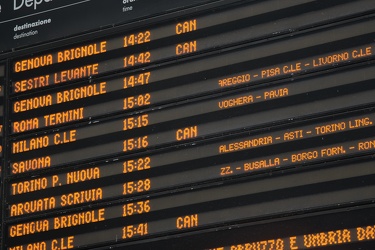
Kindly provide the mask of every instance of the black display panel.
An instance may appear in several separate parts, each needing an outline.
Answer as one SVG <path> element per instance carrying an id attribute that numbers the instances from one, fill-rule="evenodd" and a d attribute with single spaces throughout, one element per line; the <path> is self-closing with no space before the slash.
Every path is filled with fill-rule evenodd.
<path id="1" fill-rule="evenodd" d="M 314 182 L 313 172 L 291 177 L 285 174 L 282 177 L 281 185 L 276 173 L 275 177 L 260 181 L 244 182 L 239 181 L 235 184 L 226 186 L 192 191 L 185 193 L 152 199 L 140 200 L 106 208 L 102 208 L 46 219 L 33 223 L 41 225 L 38 233 L 19 228 L 29 228 L 33 222 L 28 222 L 22 225 L 16 225 L 10 228 L 9 233 L 14 239 L 7 239 L 11 247 L 15 244 L 19 245 L 24 238 L 26 243 L 34 240 L 37 235 L 48 245 L 52 245 L 57 236 L 71 241 L 75 248 L 107 242 L 115 242 L 117 237 L 124 241 L 156 235 L 187 231 L 244 219 L 264 217 L 306 209 L 313 210 L 323 206 L 338 204 L 346 204 L 356 200 L 362 201 L 371 199 L 373 193 L 369 191 L 375 187 L 370 181 L 375 177 L 368 174 L 368 169 L 364 171 L 367 178 L 345 176 L 351 172 L 344 169 L 330 171 L 319 169 L 318 180 L 323 181 L 320 174 L 325 174 L 328 180 L 324 180 L 324 184 Z M 330 180 L 332 176 L 339 177 L 332 174 L 342 170 L 341 181 Z M 295 178 L 309 179 L 312 183 L 304 181 L 302 187 Z M 99 231 L 92 229 L 87 234 L 85 228 L 92 228 L 97 222 Z M 292 208 L 286 203 L 284 199 L 299 205 Z M 356 173 L 360 175 L 361 167 L 358 163 Z M 17 235 L 33 234 L 28 237 L 15 237 Z M 239 197 L 232 197 L 236 193 Z M 321 192 L 322 188 L 327 191 Z M 274 191 L 269 191 L 270 187 Z M 279 199 L 274 197 L 284 197 Z M 15 231 L 17 227 L 19 231 Z"/>
<path id="2" fill-rule="evenodd" d="M 5 63 L 1 61 L 0 66 L 0 196 L 2 201 L 4 196 L 3 197 L 4 192 L 3 191 L 3 181 L 2 181 L 4 161 L 3 162 L 4 151 L 3 153 L 4 147 L 4 100 L 5 84 L 6 86 L 5 77 Z M 3 206 L 0 206 L 0 219 L 1 223 L 0 228 L 0 235 L 2 235 L 3 210 Z M 1 238 L 0 242 L 0 246 L 2 243 L 2 237 L 0 237 Z"/>
<path id="3" fill-rule="evenodd" d="M 2 183 L 2 249 L 12 250 L 25 249 L 216 249 L 371 249 L 375 245 L 374 224 L 375 174 L 373 156 L 375 151 L 374 24 L 375 2 L 370 0 L 350 1 L 277 0 L 255 1 L 240 1 L 232 0 L 187 2 L 183 1 L 149 3 L 140 0 L 99 3 L 93 0 L 71 3 L 25 1 L 22 5 L 28 6 L 27 18 L 54 14 L 57 20 L 60 13 L 73 9 L 72 18 L 61 26 L 63 32 L 58 34 L 58 27 L 36 43 L 31 37 L 0 56 L 4 61 L 0 66 L 2 113 L 3 162 Z M 88 9 L 85 21 L 70 30 L 69 25 L 84 6 L 98 9 L 102 3 L 101 17 L 92 22 L 93 15 Z M 4 6 L 23 11 L 20 0 Z M 2 25 L 23 19 L 12 20 L 8 11 Z M 128 12 L 124 18 L 114 10 L 120 7 Z"/>

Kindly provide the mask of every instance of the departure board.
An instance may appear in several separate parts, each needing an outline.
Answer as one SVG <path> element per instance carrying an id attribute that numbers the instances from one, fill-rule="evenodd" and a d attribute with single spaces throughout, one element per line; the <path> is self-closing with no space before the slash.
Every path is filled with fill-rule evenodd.
<path id="1" fill-rule="evenodd" d="M 0 4 L 0 26 L 6 35 L 0 47 L 0 87 L 1 227 L 1 250 L 124 249 L 199 249 L 219 250 L 371 249 L 375 247 L 375 84 L 375 2 L 371 0 L 348 1 L 296 0 L 245 0 L 153 1 L 149 0 L 71 1 L 65 2 L 17 0 Z"/>

